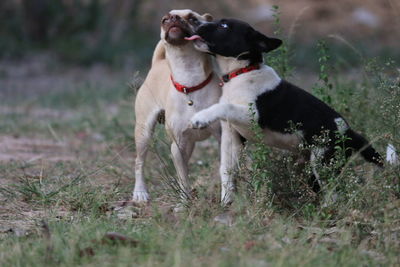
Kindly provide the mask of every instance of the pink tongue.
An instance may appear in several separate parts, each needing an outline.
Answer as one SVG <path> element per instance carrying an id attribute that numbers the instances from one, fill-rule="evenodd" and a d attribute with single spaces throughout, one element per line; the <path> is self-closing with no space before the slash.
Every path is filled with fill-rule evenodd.
<path id="1" fill-rule="evenodd" d="M 198 35 L 194 35 L 190 37 L 186 37 L 183 39 L 191 41 L 199 39 L 203 39 Z"/>

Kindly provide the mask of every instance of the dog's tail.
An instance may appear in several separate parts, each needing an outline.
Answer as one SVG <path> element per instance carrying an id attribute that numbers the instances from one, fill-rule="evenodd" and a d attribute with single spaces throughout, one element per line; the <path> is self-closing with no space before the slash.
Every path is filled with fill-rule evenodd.
<path id="1" fill-rule="evenodd" d="M 158 61 L 166 58 L 165 52 L 165 48 L 163 42 L 160 40 L 157 45 L 154 51 L 152 59 L 152 65 L 153 65 Z"/>
<path id="2" fill-rule="evenodd" d="M 381 155 L 372 147 L 364 137 L 354 131 L 350 129 L 346 131 L 346 135 L 351 139 L 347 141 L 346 142 L 346 147 L 349 147 L 359 152 L 363 157 L 363 158 L 369 162 L 373 163 L 380 167 L 383 167 L 383 159 Z"/>
<path id="3" fill-rule="evenodd" d="M 398 155 L 394 146 L 393 145 L 389 143 L 386 150 L 386 160 L 389 164 L 394 165 L 399 165 L 400 163 L 398 156 Z"/>
<path id="4" fill-rule="evenodd" d="M 384 161 L 381 155 L 368 143 L 366 139 L 357 133 L 350 129 L 346 133 L 347 136 L 351 138 L 351 140 L 348 140 L 346 147 L 350 147 L 359 152 L 366 160 L 375 164 L 379 166 L 379 167 L 383 167 L 383 163 Z M 399 165 L 400 163 L 398 155 L 395 148 L 392 144 L 388 144 L 386 151 L 386 162 L 392 165 Z"/>

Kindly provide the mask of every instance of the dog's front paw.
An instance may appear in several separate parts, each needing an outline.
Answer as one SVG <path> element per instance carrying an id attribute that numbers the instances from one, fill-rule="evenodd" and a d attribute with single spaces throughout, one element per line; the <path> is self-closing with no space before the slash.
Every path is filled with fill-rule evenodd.
<path id="1" fill-rule="evenodd" d="M 211 121 L 211 120 L 204 115 L 207 115 L 201 112 L 200 112 L 198 113 L 197 113 L 191 118 L 190 123 L 190 127 L 194 129 L 201 129 L 206 127 L 210 125 Z"/>
<path id="2" fill-rule="evenodd" d="M 135 202 L 143 203 L 144 202 L 148 202 L 150 200 L 149 193 L 148 195 L 147 191 L 133 191 L 132 200 Z"/>
<path id="3" fill-rule="evenodd" d="M 226 206 L 230 205 L 233 201 L 234 192 L 235 188 L 234 184 L 230 182 L 226 183 L 223 183 L 221 187 L 221 202 L 222 206 Z"/>

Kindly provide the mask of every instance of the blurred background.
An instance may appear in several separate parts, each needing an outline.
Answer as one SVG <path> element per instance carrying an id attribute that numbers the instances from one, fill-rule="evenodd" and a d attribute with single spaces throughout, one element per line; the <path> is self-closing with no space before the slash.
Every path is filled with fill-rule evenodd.
<path id="1" fill-rule="evenodd" d="M 358 49 L 372 56 L 377 55 L 398 56 L 398 45 L 400 38 L 400 0 L 340 0 L 332 1 L 314 0 L 282 1 L 266 0 L 206 0 L 200 1 L 158 0 L 3 0 L 0 3 L 0 57 L 4 60 L 21 60 L 45 53 L 62 63 L 88 66 L 99 63 L 121 68 L 141 69 L 148 67 L 149 59 L 153 48 L 158 39 L 160 18 L 171 9 L 190 8 L 200 13 L 209 12 L 216 18 L 223 17 L 236 17 L 247 21 L 266 34 L 272 34 L 274 30 L 273 26 L 274 16 L 272 9 L 273 5 L 279 5 L 281 30 L 281 35 L 288 37 L 295 50 L 303 57 L 318 39 L 335 36 L 346 40 Z M 340 49 L 340 39 L 335 45 Z"/>
<path id="2" fill-rule="evenodd" d="M 161 17 L 172 9 L 190 8 L 200 13 L 210 12 L 215 18 L 226 17 L 236 17 L 247 21 L 266 34 L 271 36 L 276 35 L 284 40 L 287 47 L 284 55 L 292 69 L 290 79 L 302 86 L 309 88 L 317 82 L 320 68 L 317 41 L 324 39 L 329 49 L 330 59 L 326 63 L 330 66 L 339 66 L 333 69 L 344 77 L 348 76 L 357 79 L 361 67 L 365 63 L 364 59 L 378 57 L 385 62 L 390 58 L 399 61 L 400 57 L 399 45 L 400 37 L 400 0 L 338 0 L 334 1 L 314 0 L 217 0 L 188 1 L 180 0 L 20 0 L 1 0 L 0 5 L 0 100 L 1 113 L 10 114 L 10 106 L 22 107 L 35 105 L 57 107 L 64 105 L 71 107 L 78 107 L 87 103 L 95 96 L 105 101 L 120 97 L 133 100 L 134 92 L 128 84 L 136 88 L 145 76 L 149 67 L 153 49 L 159 38 L 159 25 Z M 2 127 L 7 134 L 13 131 L 14 124 Z M 67 97 L 63 92 L 73 92 Z"/>

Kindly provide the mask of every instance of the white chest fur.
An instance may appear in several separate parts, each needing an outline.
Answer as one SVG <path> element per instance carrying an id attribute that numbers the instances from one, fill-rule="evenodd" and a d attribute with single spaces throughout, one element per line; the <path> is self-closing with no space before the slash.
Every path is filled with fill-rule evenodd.
<path id="1" fill-rule="evenodd" d="M 252 140 L 255 135 L 249 127 L 249 124 L 252 119 L 258 120 L 259 115 L 255 104 L 258 96 L 270 90 L 274 90 L 278 86 L 281 81 L 281 79 L 271 67 L 264 65 L 260 69 L 239 75 L 223 85 L 223 93 L 219 103 L 228 104 L 226 103 L 237 105 L 244 107 L 242 111 L 246 112 L 245 108 L 247 108 L 248 119 L 242 121 L 243 123 L 236 121 L 232 125 L 239 133 L 247 139 Z M 301 139 L 301 133 L 289 134 L 284 134 L 272 131 L 266 128 L 267 129 L 263 129 L 264 134 L 264 142 L 269 145 L 284 149 L 292 150 L 293 148 L 297 146 Z M 224 58 L 219 60 L 219 64 L 222 64 L 227 70 L 232 61 Z"/>
<path id="2" fill-rule="evenodd" d="M 263 65 L 259 70 L 254 70 L 240 75 L 232 79 L 228 82 L 224 84 L 223 89 L 222 101 L 237 104 L 248 105 L 252 102 L 254 104 L 258 96 L 265 92 L 265 91 L 272 90 L 279 84 L 281 80 L 280 78 L 273 69 L 267 66 Z"/>

